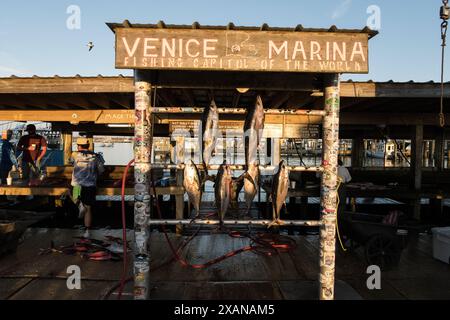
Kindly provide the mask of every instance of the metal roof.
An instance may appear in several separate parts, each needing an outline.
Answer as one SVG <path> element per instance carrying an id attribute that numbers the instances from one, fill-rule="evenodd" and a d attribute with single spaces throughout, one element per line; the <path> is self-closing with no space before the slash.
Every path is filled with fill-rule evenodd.
<path id="1" fill-rule="evenodd" d="M 78 74 L 71 76 L 62 76 L 58 75 L 48 76 L 40 76 L 36 75 L 30 76 L 17 76 L 13 74 L 7 77 L 1 77 L 0 75 L 0 80 L 13 79 L 66 79 L 100 79 L 104 78 L 109 79 L 115 79 L 119 78 L 128 79 L 133 79 L 133 76 L 127 76 L 122 74 L 114 75 L 105 75 L 99 74 L 96 76 L 82 76 Z M 404 81 L 396 81 L 392 79 L 384 81 L 379 81 L 371 79 L 364 81 L 355 81 L 351 79 L 346 80 L 341 80 L 341 83 L 350 83 L 361 84 L 365 83 L 382 84 L 440 84 L 440 82 L 431 80 L 427 81 L 416 81 L 412 80 Z M 450 80 L 444 83 L 446 84 L 450 84 Z"/>
<path id="2" fill-rule="evenodd" d="M 377 35 L 379 31 L 371 30 L 370 28 L 366 27 L 362 29 L 339 29 L 334 25 L 327 29 L 325 28 L 306 28 L 299 24 L 294 27 L 271 27 L 265 23 L 260 26 L 236 26 L 231 22 L 224 26 L 210 25 L 201 25 L 197 22 L 192 23 L 192 25 L 184 25 L 166 24 L 163 20 L 155 24 L 132 24 L 127 20 L 121 23 L 105 23 L 114 33 L 117 28 L 142 28 L 165 29 L 163 28 L 172 29 L 190 29 L 213 30 L 231 30 L 254 31 L 281 31 L 304 32 L 323 32 L 346 33 L 368 33 L 369 39 Z"/>

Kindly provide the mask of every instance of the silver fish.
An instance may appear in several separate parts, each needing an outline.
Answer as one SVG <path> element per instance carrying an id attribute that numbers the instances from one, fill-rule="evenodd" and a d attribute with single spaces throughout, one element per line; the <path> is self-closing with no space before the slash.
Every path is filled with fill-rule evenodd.
<path id="1" fill-rule="evenodd" d="M 225 161 L 219 168 L 218 172 L 216 176 L 214 188 L 215 190 L 215 201 L 219 216 L 221 222 L 223 221 L 226 213 L 230 204 L 232 197 L 232 183 L 233 183 L 231 170 L 229 164 L 228 166 Z"/>
<path id="2" fill-rule="evenodd" d="M 262 135 L 264 127 L 264 123 L 265 117 L 263 105 L 261 97 L 258 94 L 255 105 L 247 111 L 246 118 L 244 123 L 245 143 L 245 159 L 246 165 L 252 164 L 256 163 L 257 159 L 257 151 L 260 145 L 262 139 Z"/>
<path id="3" fill-rule="evenodd" d="M 247 208 L 247 215 L 250 210 L 251 205 L 258 191 L 259 179 L 259 175 L 260 175 L 257 158 L 257 151 L 259 148 L 261 142 L 265 117 L 263 105 L 261 97 L 257 95 L 255 106 L 248 110 L 244 124 L 245 142 L 245 146 L 246 176 L 247 179 L 244 180 L 244 188 L 245 200 Z"/>
<path id="4" fill-rule="evenodd" d="M 278 222 L 280 219 L 280 213 L 282 208 L 285 204 L 286 198 L 288 194 L 289 184 L 289 170 L 285 165 L 283 159 L 279 164 L 278 172 L 275 175 L 273 179 L 272 190 L 272 198 L 273 214 L 273 218 L 274 222 Z"/>
<path id="5" fill-rule="evenodd" d="M 217 138 L 219 123 L 219 115 L 217 107 L 213 99 L 210 106 L 204 109 L 202 120 L 202 158 L 204 166 L 209 165 L 211 158 L 216 146 L 216 142 Z M 207 172 L 206 167 L 204 172 Z"/>
<path id="6" fill-rule="evenodd" d="M 250 175 L 251 180 L 247 177 L 244 181 L 244 188 L 245 200 L 247 208 L 247 214 L 250 212 L 251 206 L 254 199 L 257 194 L 258 190 L 259 182 L 259 178 L 260 174 L 259 167 L 257 163 L 252 163 L 247 166 L 247 173 L 249 177 Z"/>
<path id="7" fill-rule="evenodd" d="M 198 217 L 200 212 L 200 207 L 202 195 L 202 187 L 199 172 L 195 164 L 191 159 L 190 163 L 186 164 L 184 168 L 184 176 L 183 185 L 188 195 L 189 201 L 193 206 L 196 214 L 195 217 Z"/>
<path id="8" fill-rule="evenodd" d="M 231 208 L 237 210 L 238 208 L 239 194 L 241 191 L 244 185 L 244 179 L 234 178 L 233 177 L 232 187 L 231 204 Z"/>

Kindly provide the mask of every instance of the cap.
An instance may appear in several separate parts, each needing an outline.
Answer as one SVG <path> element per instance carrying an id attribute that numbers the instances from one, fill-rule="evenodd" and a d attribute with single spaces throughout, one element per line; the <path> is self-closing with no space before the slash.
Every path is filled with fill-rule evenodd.
<path id="1" fill-rule="evenodd" d="M 89 140 L 88 138 L 84 138 L 81 137 L 77 138 L 77 145 L 85 145 L 89 144 Z"/>
<path id="2" fill-rule="evenodd" d="M 32 124 L 28 124 L 26 127 L 25 131 L 36 131 L 36 126 Z"/>

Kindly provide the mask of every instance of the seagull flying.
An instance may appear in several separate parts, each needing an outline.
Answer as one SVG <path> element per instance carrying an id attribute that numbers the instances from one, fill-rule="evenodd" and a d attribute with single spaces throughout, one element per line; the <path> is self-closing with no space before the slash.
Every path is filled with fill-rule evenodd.
<path id="1" fill-rule="evenodd" d="M 87 46 L 89 49 L 90 52 L 92 50 L 94 46 L 93 42 L 89 42 L 87 45 Z"/>

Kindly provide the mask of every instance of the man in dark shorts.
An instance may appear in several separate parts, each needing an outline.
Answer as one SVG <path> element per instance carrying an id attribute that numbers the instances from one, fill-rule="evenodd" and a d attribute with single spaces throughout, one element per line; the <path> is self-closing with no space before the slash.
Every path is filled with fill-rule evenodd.
<path id="1" fill-rule="evenodd" d="M 98 175 L 104 171 L 104 160 L 101 155 L 89 150 L 89 140 L 86 138 L 77 138 L 77 149 L 79 150 L 72 155 L 72 162 L 74 166 L 72 177 L 73 195 L 74 201 L 78 202 L 79 212 L 79 217 L 84 219 L 85 230 L 84 237 L 87 238 L 91 235 L 89 232 L 92 225 L 92 207 L 94 206 L 96 199 L 96 188 Z"/>
<path id="2" fill-rule="evenodd" d="M 17 145 L 17 152 L 23 152 L 22 159 L 22 174 L 23 180 L 27 183 L 39 177 L 40 171 L 41 161 L 45 154 L 47 150 L 47 142 L 45 138 L 37 134 L 35 125 L 29 123 L 25 130 L 29 134 L 22 136 Z"/>

